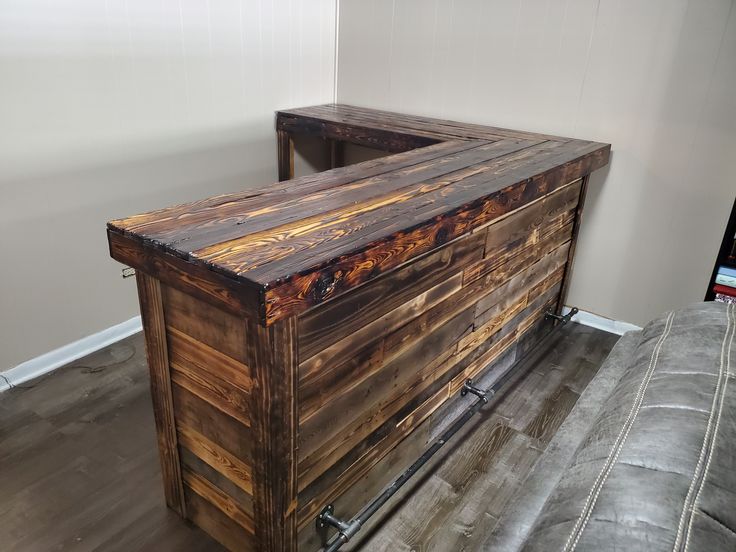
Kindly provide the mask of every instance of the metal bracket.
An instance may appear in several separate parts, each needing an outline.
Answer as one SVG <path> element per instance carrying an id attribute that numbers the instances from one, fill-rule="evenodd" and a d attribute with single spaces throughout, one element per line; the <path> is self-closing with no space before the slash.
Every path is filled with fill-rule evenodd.
<path id="1" fill-rule="evenodd" d="M 327 535 L 328 528 L 331 527 L 338 529 L 338 541 L 342 544 L 347 542 L 361 529 L 362 523 L 358 520 L 354 520 L 350 522 L 346 522 L 334 516 L 334 504 L 329 504 L 321 511 L 316 520 L 316 527 L 322 541 L 323 548 L 327 547 L 328 542 Z M 328 550 L 333 547 L 329 547 Z"/>
<path id="2" fill-rule="evenodd" d="M 579 311 L 578 307 L 574 307 L 565 315 L 558 315 L 551 311 L 546 311 L 544 316 L 546 320 L 554 320 L 560 322 L 563 324 L 567 324 Z"/>
<path id="3" fill-rule="evenodd" d="M 464 384 L 461 390 L 461 396 L 465 396 L 469 393 L 474 395 L 481 399 L 484 403 L 488 403 L 488 392 L 474 386 L 472 379 L 468 379 Z"/>

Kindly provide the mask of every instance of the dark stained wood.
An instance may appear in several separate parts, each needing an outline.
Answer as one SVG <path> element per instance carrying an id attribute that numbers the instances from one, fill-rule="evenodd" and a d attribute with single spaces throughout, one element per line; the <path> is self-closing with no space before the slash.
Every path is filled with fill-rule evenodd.
<path id="1" fill-rule="evenodd" d="M 176 332 L 176 337 L 193 342 L 190 348 L 199 349 L 207 347 L 206 353 L 200 351 L 200 357 L 218 352 L 238 362 L 239 366 L 233 365 L 231 360 L 218 358 L 218 364 L 225 363 L 231 370 L 242 374 L 247 379 L 249 372 L 246 363 L 243 345 L 247 338 L 244 324 L 241 319 L 208 304 L 169 286 L 162 286 L 162 292 L 167 326 Z M 239 383 L 247 389 L 248 383 L 244 380 Z M 230 378 L 237 378 L 236 374 L 231 374 Z"/>
<path id="2" fill-rule="evenodd" d="M 209 270 L 202 265 L 186 261 L 176 256 L 147 248 L 138 240 L 108 228 L 108 239 L 111 257 L 124 264 L 150 275 L 166 285 L 176 288 L 196 298 L 237 315 L 242 315 L 257 311 L 262 303 L 260 292 L 246 285 L 245 287 L 232 279 Z"/>
<path id="3" fill-rule="evenodd" d="M 178 429 L 178 435 L 181 446 L 219 473 L 226 477 L 229 481 L 249 494 L 253 493 L 251 468 L 239 458 L 195 430 L 185 425 L 181 425 Z"/>
<path id="4" fill-rule="evenodd" d="M 400 306 L 407 308 L 410 299 L 417 298 L 424 304 L 432 298 L 427 296 L 419 297 L 422 292 L 428 293 L 430 289 L 441 283 L 445 289 L 450 278 L 469 264 L 482 258 L 484 236 L 478 234 L 467 236 L 409 265 L 375 280 L 372 285 L 363 287 L 325 304 L 323 308 L 313 310 L 306 313 L 300 318 L 299 344 L 300 358 L 303 361 L 311 357 L 317 350 L 324 349 L 343 338 L 365 328 L 366 322 L 376 319 Z"/>
<path id="5" fill-rule="evenodd" d="M 561 137 L 501 128 L 464 122 L 452 121 L 426 117 L 343 104 L 327 104 L 322 105 L 278 111 L 277 120 L 282 116 L 306 116 L 325 121 L 340 122 L 358 121 L 367 128 L 400 128 L 410 132 L 419 131 L 427 135 L 447 138 L 500 140 L 507 137 L 525 139 L 541 137 L 546 140 L 567 141 L 571 139 Z"/>
<path id="6" fill-rule="evenodd" d="M 252 533 L 214 504 L 187 486 L 186 493 L 186 501 L 192 521 L 204 530 L 229 550 L 233 551 L 244 550 L 255 550 Z"/>
<path id="7" fill-rule="evenodd" d="M 291 180 L 294 176 L 294 143 L 290 133 L 284 130 L 277 130 L 278 160 L 278 177 L 279 181 Z"/>
<path id="8" fill-rule="evenodd" d="M 305 518 L 313 513 L 318 504 L 330 499 L 331 493 L 338 494 L 364 474 L 397 443 L 446 401 L 456 396 L 465 379 L 473 377 L 491 363 L 516 342 L 531 325 L 542 318 L 544 310 L 555 303 L 556 295 L 552 292 L 534 300 L 524 309 L 501 313 L 494 331 L 484 333 L 476 339 L 469 339 L 473 334 L 459 340 L 455 347 L 448 350 L 449 356 L 436 358 L 436 364 L 430 364 L 427 369 L 434 370 L 438 364 L 442 366 L 441 376 L 420 382 L 401 396 L 405 401 L 399 410 L 382 425 L 367 435 L 361 443 L 354 447 L 335 463 L 333 452 L 331 462 L 326 461 L 311 468 L 309 463 L 299 464 L 304 471 L 300 476 L 300 483 L 308 481 L 321 471 L 321 475 L 300 494 L 300 507 Z M 325 470 L 332 463 L 333 467 Z"/>
<path id="9" fill-rule="evenodd" d="M 186 487 L 197 494 L 208 502 L 213 505 L 247 531 L 253 535 L 254 529 L 252 516 L 244 510 L 233 500 L 229 496 L 206 479 L 195 472 L 184 470 L 183 475 L 183 479 Z"/>
<path id="10" fill-rule="evenodd" d="M 186 448 L 182 447 L 180 450 L 180 455 L 182 462 L 182 470 L 194 473 L 204 478 L 214 486 L 227 495 L 229 499 L 235 502 L 240 509 L 247 513 L 252 520 L 254 516 L 253 496 L 251 491 L 243 488 L 244 485 L 232 481 L 232 479 L 223 475 Z M 252 484 L 248 488 L 252 489 Z"/>
<path id="11" fill-rule="evenodd" d="M 202 345 L 197 348 L 192 339 L 171 327 L 169 333 L 170 369 L 172 381 L 237 420 L 245 426 L 250 426 L 249 409 L 249 400 L 251 385 L 247 367 L 214 350 Z M 221 376 L 220 370 L 226 373 Z"/>
<path id="12" fill-rule="evenodd" d="M 264 201 L 251 200 L 234 204 L 218 210 L 219 217 L 228 216 L 225 220 L 210 221 L 203 227 L 185 219 L 176 229 L 179 250 L 217 264 L 220 268 L 238 273 L 245 272 L 261 265 L 284 260 L 287 256 L 303 252 L 303 246 L 342 245 L 346 237 L 338 233 L 347 221 L 359 224 L 358 215 L 373 225 L 383 209 L 399 207 L 424 193 L 443 188 L 466 177 L 485 172 L 494 161 L 510 153 L 527 149 L 537 143 L 528 141 L 506 141 L 497 143 L 477 142 L 466 142 L 453 153 L 395 170 L 390 173 L 357 180 L 337 188 L 332 187 L 307 193 L 297 189 L 287 195 L 269 198 L 261 210 L 254 205 Z M 264 248 L 263 239 L 271 240 L 272 251 Z M 247 223 L 249 233 L 244 238 L 242 225 Z M 294 211 L 301 214 L 295 219 Z"/>
<path id="13" fill-rule="evenodd" d="M 156 424 L 164 489 L 167 505 L 184 518 L 187 514 L 184 496 L 174 412 L 168 354 L 166 343 L 166 330 L 160 283 L 155 279 L 140 271 L 136 275 L 141 314 L 144 324 L 147 357 L 150 374 L 151 393 Z"/>
<path id="14" fill-rule="evenodd" d="M 303 176 L 295 180 L 277 183 L 260 190 L 250 190 L 216 196 L 186 204 L 134 216 L 126 219 L 126 228 L 131 235 L 142 235 L 160 242 L 168 241 L 185 231 L 187 238 L 197 230 L 201 231 L 225 223 L 214 215 L 226 215 L 237 223 L 243 223 L 249 220 L 248 213 L 271 206 L 276 202 L 280 205 L 295 198 L 310 198 L 316 193 L 328 193 L 349 184 L 359 183 L 363 186 L 370 186 L 381 182 L 397 170 L 404 170 L 433 160 L 442 161 L 449 156 L 487 143 L 482 141 L 455 141 L 441 143 L 421 149 L 393 155 L 330 171 Z"/>
<path id="15" fill-rule="evenodd" d="M 501 264 L 510 252 L 522 250 L 528 246 L 532 246 L 548 235 L 572 221 L 580 192 L 581 181 L 575 181 L 569 185 L 522 209 L 518 216 L 509 216 L 492 225 L 486 233 L 486 240 L 484 256 Z"/>
<path id="16" fill-rule="evenodd" d="M 388 215 L 374 231 L 351 241 L 349 247 L 356 253 L 346 253 L 340 256 L 340 261 L 323 261 L 312 271 L 305 266 L 308 261 L 318 259 L 319 251 L 304 251 L 302 260 L 296 255 L 290 255 L 289 262 L 297 264 L 291 269 L 298 273 L 289 277 L 283 285 L 265 284 L 265 317 L 267 323 L 302 310 L 339 294 L 436 247 L 544 195 L 569 181 L 568 175 L 572 177 L 591 169 L 593 158 L 584 158 L 567 165 L 550 169 L 537 178 L 504 188 L 486 198 L 460 204 L 451 211 L 452 215 L 443 215 L 442 211 L 448 206 L 442 196 L 442 207 L 432 206 L 442 195 L 435 198 L 431 192 L 421 199 L 424 212 L 408 214 L 409 205 L 394 210 L 386 209 Z M 274 274 L 275 267 L 272 262 L 250 271 L 252 277 L 262 281 L 275 282 L 281 279 Z M 388 238 L 378 237 L 408 218 L 424 220 L 412 230 L 398 230 Z M 462 202 L 459 196 L 450 206 Z M 361 225 L 365 216 L 356 216 Z M 219 261 L 227 265 L 230 261 Z M 239 263 L 237 257 L 232 261 Z"/>
<path id="17" fill-rule="evenodd" d="M 400 131 L 378 128 L 374 128 L 361 124 L 349 124 L 326 121 L 309 116 L 291 116 L 281 112 L 277 120 L 277 131 L 308 134 L 336 140 L 344 141 L 393 153 L 406 151 L 431 145 L 441 141 L 438 137 L 425 133 L 413 131 Z"/>
<path id="18" fill-rule="evenodd" d="M 280 182 L 262 189 L 224 195 L 111 222 L 108 227 L 111 254 L 154 281 L 158 314 L 143 317 L 154 346 L 162 404 L 169 409 L 162 459 L 179 470 L 179 498 L 191 519 L 230 549 L 288 552 L 313 542 L 314 515 L 329 501 L 351 506 L 350 497 L 368 497 L 393 476 L 412 452 L 416 452 L 458 412 L 460 390 L 467 378 L 491 380 L 528 351 L 550 328 L 544 313 L 559 308 L 569 273 L 588 174 L 608 161 L 610 145 L 343 106 L 317 106 L 277 114 Z M 491 452 L 511 447 L 522 461 L 533 461 L 573 403 L 587 374 L 579 371 L 576 382 L 552 394 L 540 413 L 525 412 L 514 426 L 500 416 L 486 448 Z M 431 480 L 438 490 L 432 508 L 412 535 L 420 544 L 436 541 L 436 525 L 452 508 L 471 475 L 459 472 Z M 296 133 L 322 137 L 332 170 L 293 180 L 293 146 Z M 346 141 L 398 154 L 343 168 Z M 470 451 L 465 464 L 482 464 L 480 449 Z M 502 513 L 490 507 L 485 524 L 489 527 Z M 495 486 L 499 505 L 510 487 Z"/>
<path id="19" fill-rule="evenodd" d="M 344 382 L 346 389 L 337 396 L 334 383 L 330 388 L 334 396 L 324 407 L 300 418 L 300 486 L 305 486 L 335 462 L 330 458 L 340 458 L 343 451 L 348 451 L 378 427 L 423 388 L 422 382 L 433 380 L 437 371 L 448 366 L 437 360 L 445 360 L 442 354 L 472 329 L 473 314 L 472 309 L 468 309 L 434 331 L 426 333 L 424 339 L 414 340 L 411 347 L 407 348 L 369 376 L 353 375 L 349 378 L 335 380 Z"/>
<path id="20" fill-rule="evenodd" d="M 330 140 L 330 163 L 329 165 L 331 169 L 343 167 L 345 163 L 345 143 L 341 141 L 337 140 Z"/>
<path id="21" fill-rule="evenodd" d="M 237 419 L 225 414 L 222 410 L 199 397 L 176 383 L 171 385 L 177 429 L 197 432 L 210 442 L 215 444 L 245 465 L 251 465 L 253 454 L 252 447 L 253 429 L 241 424 Z"/>
<path id="22" fill-rule="evenodd" d="M 333 148 L 332 165 L 341 165 L 338 143 L 355 142 L 392 152 L 400 151 L 405 166 L 392 168 L 393 157 L 365 164 L 365 170 L 329 171 L 324 178 L 306 177 L 268 187 L 257 192 L 234 194 L 109 223 L 112 256 L 204 300 L 223 301 L 232 312 L 240 313 L 268 325 L 332 299 L 550 193 L 608 163 L 609 145 L 419 117 L 405 116 L 347 106 L 318 106 L 277 114 L 280 177 L 293 175 L 292 133 L 326 137 Z M 424 151 L 442 146 L 448 147 L 446 155 L 427 157 Z M 232 286 L 235 281 L 244 284 L 236 293 Z M 184 271 L 191 273 L 196 279 L 181 277 Z"/>
<path id="23" fill-rule="evenodd" d="M 385 365 L 422 336 L 434 335 L 438 328 L 467 308 L 473 308 L 476 329 L 491 317 L 490 307 L 499 302 L 499 297 L 505 298 L 510 308 L 512 300 L 520 299 L 525 307 L 527 293 L 539 280 L 547 277 L 550 271 L 562 266 L 566 249 L 537 263 L 514 264 L 514 271 L 497 270 L 494 281 L 480 281 L 480 285 L 461 288 L 461 273 L 430 289 L 431 295 L 425 293 L 418 296 L 419 301 L 410 301 L 371 322 L 372 316 L 357 308 L 351 316 L 347 311 L 339 319 L 350 323 L 357 318 L 364 324 L 363 328 L 322 351 L 300 365 L 300 411 L 302 423 L 329 399 L 329 407 L 334 406 L 334 382 L 340 382 L 343 387 L 356 386 L 383 369 Z M 555 241 L 542 242 L 541 252 L 556 251 L 559 246 Z M 476 306 L 487 297 L 493 300 L 479 313 Z M 475 342 L 485 339 L 484 328 L 475 333 Z M 502 285 L 518 272 L 513 288 Z M 375 414 L 372 408 L 367 408 L 371 416 Z M 301 453 L 308 449 L 301 447 Z"/>
<path id="24" fill-rule="evenodd" d="M 254 478 L 256 530 L 255 534 L 258 549 L 279 552 L 293 551 L 296 547 L 297 476 L 296 450 L 297 438 L 297 405 L 296 401 L 298 356 L 297 349 L 297 324 L 294 317 L 265 328 L 256 322 L 248 321 L 249 339 L 247 343 L 248 358 L 257 392 L 252 395 L 252 425 L 254 440 L 258 445 L 254 451 Z"/>
<path id="25" fill-rule="evenodd" d="M 572 232 L 572 239 L 568 256 L 568 261 L 566 265 L 561 292 L 556 312 L 560 314 L 565 303 L 572 275 L 574 256 L 577 241 L 577 237 L 579 233 L 582 220 L 583 209 L 586 197 L 589 179 L 589 175 L 585 175 L 582 179 L 577 206 L 575 210 L 574 226 Z"/>

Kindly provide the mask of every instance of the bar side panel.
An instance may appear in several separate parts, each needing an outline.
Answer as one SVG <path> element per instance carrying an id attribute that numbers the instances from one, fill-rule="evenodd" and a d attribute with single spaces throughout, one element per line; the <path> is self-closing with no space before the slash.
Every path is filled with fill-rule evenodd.
<path id="1" fill-rule="evenodd" d="M 161 285 L 163 303 L 174 423 L 180 459 L 180 467 L 187 517 L 229 550 L 255 550 L 255 513 L 253 493 L 253 446 L 251 406 L 253 387 L 251 368 L 246 362 L 246 321 L 169 286 Z"/>

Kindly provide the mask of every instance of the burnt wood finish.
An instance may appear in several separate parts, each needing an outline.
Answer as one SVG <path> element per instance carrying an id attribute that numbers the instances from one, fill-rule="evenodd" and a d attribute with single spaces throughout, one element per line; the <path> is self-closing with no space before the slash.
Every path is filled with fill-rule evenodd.
<path id="1" fill-rule="evenodd" d="M 160 282 L 139 271 L 136 276 L 140 309 L 143 321 L 147 358 L 150 374 L 151 393 L 157 432 L 162 474 L 164 481 L 164 489 L 167 505 L 182 516 L 187 514 L 182 481 L 176 428 L 168 353 L 166 345 L 166 331 Z"/>
<path id="2" fill-rule="evenodd" d="M 290 133 L 284 130 L 277 130 L 278 172 L 278 177 L 279 181 L 290 180 L 294 175 L 294 143 Z"/>
<path id="3" fill-rule="evenodd" d="M 249 338 L 246 343 L 249 358 L 254 368 L 254 379 L 257 391 L 253 396 L 253 413 L 254 441 L 257 445 L 254 450 L 256 515 L 258 522 L 256 533 L 258 549 L 279 552 L 296 550 L 296 530 L 297 484 L 296 461 L 297 416 L 296 387 L 297 367 L 296 319 L 290 318 L 266 328 L 254 321 L 248 321 Z"/>
<path id="4" fill-rule="evenodd" d="M 350 171 L 339 169 L 274 185 L 255 192 L 237 193 L 110 222 L 111 252 L 115 258 L 132 265 L 147 264 L 150 275 L 177 270 L 170 256 L 200 268 L 196 281 L 184 284 L 206 295 L 225 293 L 231 305 L 265 325 L 300 313 L 368 281 L 516 209 L 608 163 L 610 145 L 561 138 L 333 105 L 281 112 L 277 116 L 280 179 L 293 175 L 293 133 L 303 133 L 405 153 L 380 163 L 360 164 Z M 238 296 L 230 297 L 232 286 L 240 284 Z"/>
<path id="5" fill-rule="evenodd" d="M 294 551 L 314 549 L 314 516 L 328 501 L 344 505 L 346 518 L 359 506 L 345 497 L 371 494 L 400 469 L 396 451 L 419 451 L 464 402 L 457 394 L 467 378 L 489 378 L 532 346 L 544 332 L 544 312 L 561 308 L 568 281 L 589 173 L 608 162 L 609 145 L 330 104 L 278 113 L 279 182 L 262 190 L 229 194 L 111 222 L 108 227 L 111 256 L 137 269 L 168 504 L 232 550 Z M 333 170 L 293 180 L 293 136 L 296 132 L 324 137 Z M 343 168 L 345 142 L 382 149 L 394 155 Z M 534 439 L 547 439 L 546 420 L 532 418 L 524 431 Z M 563 393 L 548 410 L 563 413 L 572 397 Z"/>

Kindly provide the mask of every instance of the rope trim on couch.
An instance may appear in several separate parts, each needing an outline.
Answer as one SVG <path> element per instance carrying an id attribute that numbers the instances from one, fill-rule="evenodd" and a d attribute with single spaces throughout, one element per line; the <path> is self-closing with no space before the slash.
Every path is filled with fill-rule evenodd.
<path id="1" fill-rule="evenodd" d="M 729 304 L 726 311 L 727 324 L 721 349 L 721 357 L 719 369 L 719 375 L 714 395 L 710 414 L 699 458 L 683 507 L 673 551 L 681 547 L 683 536 L 685 537 L 683 550 L 687 552 L 689 546 L 693 523 L 700 498 L 709 470 L 719 430 L 728 382 L 730 367 L 730 355 L 736 328 L 736 318 L 733 304 Z M 690 504 L 697 483 L 698 488 L 694 501 Z M 712 422 L 716 411 L 718 411 L 714 426 Z M 705 459 L 705 466 L 704 473 L 700 474 Z M 683 534 L 686 519 L 687 519 L 687 530 Z"/>
<path id="2" fill-rule="evenodd" d="M 664 329 L 653 350 L 648 368 L 638 390 L 632 407 L 603 466 L 594 483 L 587 498 L 586 502 L 570 534 L 562 552 L 573 552 L 577 545 L 583 532 L 586 527 L 601 491 L 611 471 L 617 460 L 640 410 L 644 396 L 656 367 L 661 349 L 670 332 L 675 313 L 671 311 L 667 318 Z"/>

